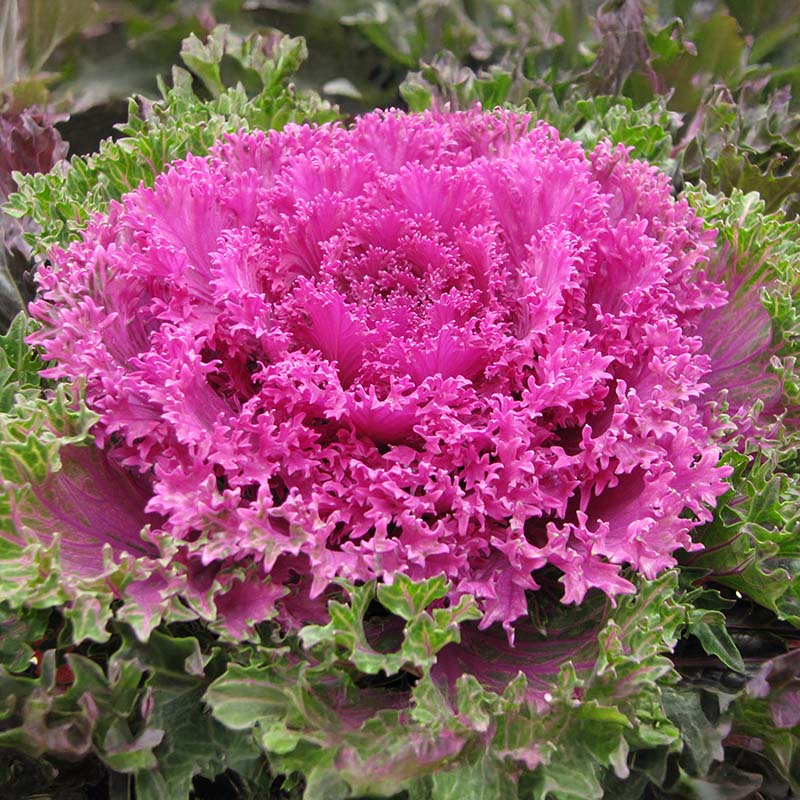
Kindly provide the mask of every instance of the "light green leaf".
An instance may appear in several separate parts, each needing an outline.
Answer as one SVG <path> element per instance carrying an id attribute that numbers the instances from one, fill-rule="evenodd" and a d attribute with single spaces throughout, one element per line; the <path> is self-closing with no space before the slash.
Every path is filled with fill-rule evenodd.
<path id="1" fill-rule="evenodd" d="M 269 668 L 265 667 L 243 667 L 232 664 L 223 676 L 219 678 L 210 685 L 204 697 L 205 702 L 210 706 L 216 718 L 230 728 L 236 730 L 244 730 L 252 727 L 257 723 L 265 723 L 270 738 L 276 736 L 275 720 L 282 719 L 289 710 L 289 703 L 283 691 L 276 687 Z"/>
<path id="2" fill-rule="evenodd" d="M 388 610 L 408 621 L 417 616 L 433 602 L 445 596 L 447 589 L 447 582 L 444 575 L 416 583 L 403 574 L 396 574 L 391 584 L 382 584 L 377 587 L 377 596 L 382 605 Z"/>
<path id="3" fill-rule="evenodd" d="M 92 0 L 25 0 L 25 54 L 28 67 L 31 73 L 39 72 L 44 66 L 56 47 L 69 36 L 86 28 L 90 22 L 97 19 L 98 11 L 97 4 Z M 12 5 L 17 1 L 11 0 Z"/>
<path id="4" fill-rule="evenodd" d="M 518 796 L 516 782 L 512 773 L 503 764 L 486 755 L 473 764 L 460 764 L 453 769 L 435 773 L 432 777 L 431 800 L 449 800 L 454 797 L 460 800 L 517 800 Z"/>
<path id="5" fill-rule="evenodd" d="M 744 673 L 745 666 L 741 656 L 726 627 L 724 616 L 718 613 L 713 613 L 713 621 L 706 620 L 711 614 L 701 612 L 696 620 L 692 620 L 692 615 L 687 629 L 688 633 L 697 638 L 706 653 L 717 657 L 728 668 L 740 673 Z"/>
<path id="6" fill-rule="evenodd" d="M 229 29 L 227 26 L 219 26 L 210 34 L 204 43 L 192 33 L 182 44 L 181 51 L 181 57 L 186 66 L 200 78 L 207 89 L 213 97 L 218 97 L 224 91 L 225 86 L 221 78 L 220 67 L 225 48 L 225 37 Z"/>

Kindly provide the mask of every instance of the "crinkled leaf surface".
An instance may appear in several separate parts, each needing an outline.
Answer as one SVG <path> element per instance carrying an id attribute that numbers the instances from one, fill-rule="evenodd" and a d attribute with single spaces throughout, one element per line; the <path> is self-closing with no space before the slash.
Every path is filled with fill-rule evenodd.
<path id="1" fill-rule="evenodd" d="M 429 670 L 429 648 L 436 652 L 456 612 L 439 615 L 429 605 L 443 590 L 436 579 L 416 586 L 388 587 L 387 603 L 395 609 L 403 643 L 398 651 L 382 653 L 371 645 L 363 621 L 375 588 L 348 588 L 349 601 L 332 603 L 330 624 L 303 630 L 301 651 L 289 642 L 283 650 L 252 651 L 247 663 L 232 665 L 211 685 L 205 697 L 217 719 L 236 731 L 252 728 L 276 768 L 310 775 L 311 797 L 317 797 L 323 776 L 338 788 L 336 796 L 347 797 L 370 793 L 391 794 L 406 786 L 412 798 L 451 797 L 456 790 L 467 798 L 516 797 L 522 778 L 534 797 L 601 797 L 606 770 L 627 775 L 629 752 L 661 747 L 680 750 L 680 733 L 670 722 L 661 699 L 663 688 L 677 680 L 670 661 L 666 657 L 686 619 L 686 609 L 675 600 L 676 576 L 673 572 L 596 617 L 594 644 L 578 639 L 579 660 L 555 659 L 545 649 L 536 682 L 510 670 L 502 687 L 486 688 L 484 671 L 499 673 L 488 646 L 486 664 L 473 657 L 471 670 L 451 682 L 437 664 Z M 529 668 L 534 669 L 535 650 L 527 650 Z M 555 617 L 548 637 L 556 639 Z M 367 681 L 364 671 L 378 676 Z M 463 621 L 465 631 L 474 623 Z"/>

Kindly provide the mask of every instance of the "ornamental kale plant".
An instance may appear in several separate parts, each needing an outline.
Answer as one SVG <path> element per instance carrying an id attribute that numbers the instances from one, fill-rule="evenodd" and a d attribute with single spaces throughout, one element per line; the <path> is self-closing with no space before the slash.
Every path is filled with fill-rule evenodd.
<path id="1" fill-rule="evenodd" d="M 538 589 L 536 572 L 549 565 L 559 569 L 566 603 L 580 603 L 592 587 L 613 596 L 634 591 L 623 566 L 651 578 L 675 563 L 675 549 L 694 550 L 691 534 L 726 488 L 715 437 L 723 428 L 703 411 L 710 360 L 696 331 L 704 315 L 725 303 L 725 291 L 703 273 L 713 238 L 684 201 L 673 201 L 665 177 L 606 143 L 588 154 L 547 126 L 509 112 L 408 115 L 392 111 L 367 115 L 353 125 L 289 126 L 282 132 L 229 135 L 204 158 L 188 157 L 93 220 L 80 242 L 54 252 L 39 273 L 41 296 L 30 308 L 42 327 L 30 337 L 51 363 L 42 376 L 84 382 L 97 448 L 65 451 L 61 458 L 81 460 L 94 482 L 113 482 L 124 500 L 111 515 L 80 496 L 81 486 L 44 487 L 37 500 L 56 514 L 68 495 L 85 520 L 62 537 L 62 568 L 92 578 L 105 569 L 101 546 L 152 560 L 153 574 L 128 586 L 126 595 L 152 614 L 151 605 L 176 592 L 236 638 L 273 615 L 290 628 L 325 618 L 326 590 L 338 579 L 391 583 L 400 573 L 417 582 L 445 574 L 452 604 L 465 594 L 477 598 L 483 629 L 499 621 L 513 642 L 515 621 L 528 613 L 525 591 Z M 30 531 L 20 511 L 18 530 Z"/>
<path id="2" fill-rule="evenodd" d="M 287 83 L 305 53 L 302 41 L 270 36 L 243 40 L 220 28 L 205 43 L 189 39 L 182 56 L 197 78 L 177 69 L 162 101 L 133 101 L 124 137 L 47 175 L 19 176 L 8 212 L 43 226 L 28 242 L 39 262 L 40 298 L 0 339 L 0 690 L 0 794 L 69 790 L 71 763 L 112 772 L 112 788 L 144 799 L 228 796 L 328 800 L 402 793 L 410 800 L 568 800 L 607 797 L 781 796 L 800 791 L 800 733 L 793 654 L 767 661 L 758 675 L 743 628 L 770 631 L 756 661 L 788 649 L 800 612 L 797 457 L 798 244 L 794 227 L 753 192 L 719 196 L 691 186 L 678 201 L 664 171 L 683 187 L 676 117 L 660 100 L 641 107 L 609 97 L 493 112 L 379 112 L 339 126 L 335 109 Z M 258 79 L 262 90 L 224 89 L 222 61 Z"/>

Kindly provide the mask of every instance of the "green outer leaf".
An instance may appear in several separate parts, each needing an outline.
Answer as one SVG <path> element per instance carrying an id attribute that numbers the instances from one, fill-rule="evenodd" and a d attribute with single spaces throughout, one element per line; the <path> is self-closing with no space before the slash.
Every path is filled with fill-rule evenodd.
<path id="1" fill-rule="evenodd" d="M 676 689 L 664 691 L 664 705 L 670 720 L 677 725 L 684 743 L 682 761 L 689 766 L 691 774 L 702 776 L 707 775 L 712 762 L 723 760 L 724 754 L 722 742 L 730 729 L 730 724 L 725 720 L 709 720 L 704 711 L 700 692 L 680 691 Z"/>
<path id="2" fill-rule="evenodd" d="M 435 663 L 437 653 L 450 643 L 460 641 L 459 625 L 463 622 L 481 618 L 474 598 L 465 595 L 453 606 L 425 611 L 426 607 L 446 594 L 447 583 L 442 575 L 416 584 L 399 574 L 391 586 L 368 583 L 360 587 L 349 586 L 350 604 L 333 601 L 329 604 L 330 622 L 324 626 L 313 625 L 304 627 L 299 635 L 305 648 L 316 649 L 332 662 L 340 652 L 352 661 L 356 668 L 367 674 L 394 674 L 403 668 L 426 671 Z M 388 608 L 407 621 L 399 649 L 388 653 L 377 651 L 368 641 L 364 628 L 364 618 L 370 603 L 376 595 L 387 602 Z"/>
<path id="3" fill-rule="evenodd" d="M 58 557 L 58 531 L 42 531 L 48 535 L 40 541 L 30 532 L 23 511 L 29 503 L 37 504 L 31 486 L 44 483 L 47 478 L 61 469 L 60 449 L 69 445 L 88 445 L 91 440 L 89 431 L 96 418 L 83 404 L 76 404 L 67 386 L 61 383 L 49 396 L 38 397 L 36 390 L 17 392 L 14 406 L 6 413 L 0 413 L 0 562 L 0 593 L 12 607 L 47 608 L 75 599 L 75 585 L 71 589 L 62 581 Z M 106 638 L 105 623 L 110 613 L 111 591 L 105 577 L 93 587 L 83 587 L 96 598 L 103 598 L 102 609 L 85 599 L 72 612 L 82 635 L 89 635 L 99 641 Z"/>
<path id="4" fill-rule="evenodd" d="M 752 457 L 731 450 L 722 460 L 735 468 L 730 480 L 731 490 L 719 500 L 714 520 L 699 533 L 705 549 L 683 560 L 688 566 L 708 571 L 707 579 L 738 591 L 796 626 L 800 626 L 800 491 L 797 476 L 785 474 L 779 470 L 777 453 L 755 453 Z"/>
<path id="5" fill-rule="evenodd" d="M 687 633 L 697 638 L 706 653 L 717 657 L 726 666 L 730 669 L 744 674 L 745 666 L 740 653 L 727 630 L 724 615 L 718 612 L 710 612 L 698 609 L 690 612 Z"/>
<path id="6" fill-rule="evenodd" d="M 628 775 L 632 753 L 653 750 L 678 753 L 682 746 L 681 733 L 667 717 L 661 693 L 678 680 L 667 654 L 690 617 L 688 606 L 682 605 L 674 571 L 653 582 L 641 582 L 639 595 L 624 598 L 602 623 L 594 666 L 577 671 L 569 662 L 552 678 L 547 699 L 533 700 L 529 683 L 522 672 L 501 691 L 489 690 L 470 674 L 462 675 L 453 688 L 439 682 L 434 673 L 423 668 L 410 696 L 357 686 L 364 674 L 357 666 L 364 654 L 363 618 L 374 594 L 374 586 L 349 587 L 349 602 L 332 601 L 330 625 L 306 627 L 298 643 L 288 639 L 280 651 L 258 648 L 242 654 L 247 663 L 231 664 L 209 687 L 204 697 L 215 717 L 231 729 L 253 732 L 277 770 L 306 774 L 313 788 L 312 796 L 325 797 L 325 785 L 338 797 L 392 794 L 407 788 L 411 798 L 517 796 L 524 784 L 528 796 L 559 800 L 602 796 L 607 772 Z M 452 610 L 423 608 L 425 600 L 435 603 L 443 588 L 438 578 L 415 586 L 408 581 L 387 594 L 395 609 L 408 615 L 402 634 L 404 643 L 420 635 L 414 628 L 426 619 L 426 635 L 446 632 L 454 619 L 436 614 Z M 387 654 L 372 650 L 368 668 L 381 666 L 386 678 L 401 674 L 408 664 L 395 658 L 401 650 Z"/>
<path id="7" fill-rule="evenodd" d="M 433 601 L 438 600 L 445 596 L 447 584 L 446 577 L 442 575 L 421 583 L 415 583 L 403 574 L 399 574 L 394 577 L 392 584 L 382 584 L 377 586 L 377 598 L 387 610 L 409 621 L 426 609 Z"/>
<path id="8" fill-rule="evenodd" d="M 30 666 L 34 653 L 31 644 L 43 638 L 47 630 L 50 615 L 49 611 L 25 609 L 12 610 L 4 602 L 0 606 L 0 667 L 4 668 L 11 673 L 22 673 Z"/>
<path id="9" fill-rule="evenodd" d="M 272 675 L 269 667 L 247 668 L 231 664 L 224 676 L 210 686 L 204 698 L 213 711 L 216 718 L 233 730 L 244 730 L 254 727 L 258 722 L 281 717 L 288 713 L 289 704 L 283 692 L 272 685 Z M 264 742 L 265 746 L 281 729 L 274 726 L 267 726 L 270 734 Z"/>
<path id="10" fill-rule="evenodd" d="M 34 74 L 41 70 L 59 43 L 71 35 L 86 28 L 93 21 L 97 19 L 97 5 L 91 0 L 25 0 L 25 55 L 29 71 Z M 12 5 L 17 1 L 11 0 Z"/>
<path id="11" fill-rule="evenodd" d="M 215 33 L 209 36 L 206 42 L 202 42 L 192 33 L 183 43 L 181 49 L 181 58 L 188 68 L 201 79 L 206 88 L 213 97 L 218 97 L 225 89 L 221 76 L 220 67 L 224 51 L 224 35 L 228 28 L 223 29 L 223 36 L 218 35 L 221 29 L 218 28 Z"/>
<path id="12" fill-rule="evenodd" d="M 473 764 L 458 765 L 455 769 L 435 773 L 431 779 L 432 788 L 429 797 L 433 800 L 449 800 L 454 797 L 463 800 L 516 800 L 518 796 L 515 775 L 500 762 L 490 757 L 484 757 Z"/>
<path id="13" fill-rule="evenodd" d="M 5 414 L 12 411 L 13 407 L 17 404 L 16 395 L 21 393 L 26 399 L 39 395 L 41 380 L 38 373 L 42 365 L 37 353 L 25 343 L 25 338 L 36 328 L 36 324 L 21 312 L 13 319 L 7 332 L 0 336 L 0 414 Z"/>

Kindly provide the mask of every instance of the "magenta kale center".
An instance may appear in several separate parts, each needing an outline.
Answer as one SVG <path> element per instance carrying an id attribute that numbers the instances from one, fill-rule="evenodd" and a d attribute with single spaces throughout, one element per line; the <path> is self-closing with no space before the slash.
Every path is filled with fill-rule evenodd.
<path id="1" fill-rule="evenodd" d="M 474 594 L 484 611 L 483 625 L 512 622 L 526 612 L 525 590 L 537 589 L 535 572 L 550 564 L 562 571 L 566 602 L 578 602 L 592 586 L 612 595 L 633 590 L 619 572 L 625 563 L 649 577 L 672 564 L 675 549 L 693 547 L 690 534 L 725 488 L 702 397 L 708 362 L 695 331 L 700 312 L 721 305 L 725 294 L 701 272 L 713 239 L 684 202 L 673 202 L 665 176 L 606 144 L 590 155 L 549 128 L 508 112 L 410 115 L 392 112 L 363 116 L 352 128 L 330 125 L 230 136 L 206 158 L 189 158 L 113 207 L 39 275 L 43 292 L 32 312 L 45 326 L 34 338 L 55 363 L 49 376 L 85 379 L 87 402 L 100 416 L 95 437 L 113 460 L 142 474 L 153 490 L 147 507 L 171 542 L 197 593 L 214 586 L 218 610 L 232 629 L 277 612 L 302 623 L 302 609 L 338 576 L 352 581 L 447 575 L 453 596 Z"/>

